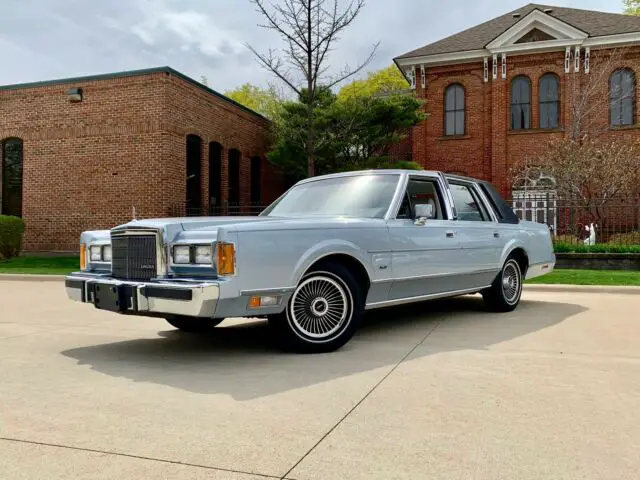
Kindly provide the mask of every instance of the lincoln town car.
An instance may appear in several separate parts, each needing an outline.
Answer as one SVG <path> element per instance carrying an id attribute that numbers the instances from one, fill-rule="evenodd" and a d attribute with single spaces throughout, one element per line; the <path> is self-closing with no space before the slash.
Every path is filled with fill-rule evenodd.
<path id="1" fill-rule="evenodd" d="M 372 170 L 318 176 L 298 182 L 257 216 L 199 217 L 135 220 L 108 230 L 82 232 L 80 239 L 80 270 L 68 276 L 65 283 L 68 298 L 107 312 L 164 319 L 175 328 L 188 332 L 206 332 L 230 317 L 265 317 L 282 346 L 301 352 L 327 352 L 339 349 L 353 337 L 366 310 L 462 295 L 481 294 L 487 309 L 497 312 L 513 311 L 520 302 L 524 280 L 550 273 L 556 264 L 550 232 L 546 225 L 519 219 L 490 182 L 433 171 L 395 170 Z"/>

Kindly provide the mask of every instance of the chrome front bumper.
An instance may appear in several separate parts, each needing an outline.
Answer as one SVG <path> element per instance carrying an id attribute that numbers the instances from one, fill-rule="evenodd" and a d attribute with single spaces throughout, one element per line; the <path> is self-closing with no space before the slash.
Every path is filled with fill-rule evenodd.
<path id="1" fill-rule="evenodd" d="M 98 309 L 126 314 L 141 315 L 182 315 L 187 316 L 213 318 L 215 314 L 220 295 L 220 288 L 219 283 L 193 280 L 187 281 L 167 281 L 145 282 L 126 281 L 114 279 L 105 276 L 80 273 L 75 273 L 65 277 L 65 286 L 68 298 L 75 301 L 92 304 Z"/>

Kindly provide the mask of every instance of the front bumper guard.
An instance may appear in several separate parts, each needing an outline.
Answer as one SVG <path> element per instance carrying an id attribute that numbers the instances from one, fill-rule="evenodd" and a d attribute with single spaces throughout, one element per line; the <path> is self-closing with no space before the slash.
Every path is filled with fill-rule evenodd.
<path id="1" fill-rule="evenodd" d="M 167 281 L 145 282 L 125 281 L 102 276 L 92 276 L 79 273 L 69 275 L 65 279 L 65 287 L 68 298 L 75 301 L 85 303 L 91 303 L 98 309 L 127 314 L 142 315 L 154 315 L 158 314 L 213 318 L 215 313 L 220 295 L 219 283 L 194 280 L 186 281 Z"/>

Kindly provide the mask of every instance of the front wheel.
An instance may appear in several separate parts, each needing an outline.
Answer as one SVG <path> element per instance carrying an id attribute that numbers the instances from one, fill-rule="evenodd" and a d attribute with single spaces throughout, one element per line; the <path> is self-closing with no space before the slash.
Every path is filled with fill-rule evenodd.
<path id="1" fill-rule="evenodd" d="M 270 323 L 274 329 L 278 340 L 286 349 L 307 353 L 320 353 L 334 351 L 340 348 L 349 341 L 357 329 L 364 310 L 364 293 L 352 273 L 340 263 L 329 262 L 306 274 L 295 289 L 284 313 L 270 318 Z"/>
<path id="2" fill-rule="evenodd" d="M 492 310 L 500 312 L 506 312 L 513 311 L 517 306 L 520 300 L 522 292 L 522 282 L 523 284 L 522 272 L 519 264 L 514 257 L 508 257 L 500 273 L 489 288 L 482 293 L 485 304 Z"/>
<path id="3" fill-rule="evenodd" d="M 182 331 L 192 333 L 199 333 L 211 331 L 225 319 L 216 319 L 182 316 L 171 316 L 166 318 L 167 322 L 174 327 Z"/>

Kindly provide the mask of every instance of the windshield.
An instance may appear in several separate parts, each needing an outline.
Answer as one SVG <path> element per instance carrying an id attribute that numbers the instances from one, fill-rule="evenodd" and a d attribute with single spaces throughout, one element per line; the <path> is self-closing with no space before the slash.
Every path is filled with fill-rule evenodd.
<path id="1" fill-rule="evenodd" d="M 262 216 L 287 217 L 316 216 L 338 216 L 368 218 L 383 218 L 391 204 L 400 176 L 388 174 L 366 174 L 323 179 L 297 185 L 263 212 Z"/>

